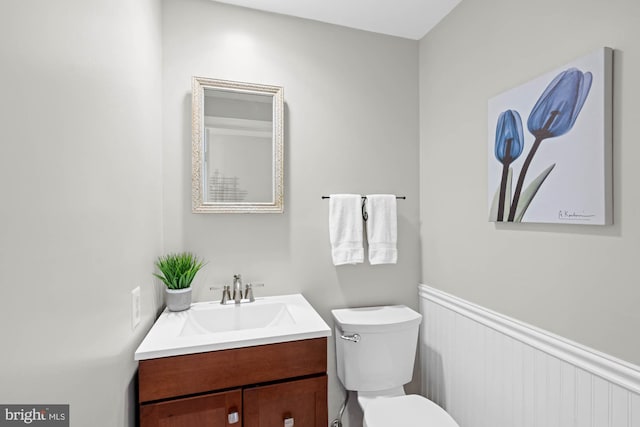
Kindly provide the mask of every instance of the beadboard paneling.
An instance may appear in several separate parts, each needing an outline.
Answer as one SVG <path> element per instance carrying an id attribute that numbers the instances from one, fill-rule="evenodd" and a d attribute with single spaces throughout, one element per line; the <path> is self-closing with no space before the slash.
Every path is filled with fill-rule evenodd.
<path id="1" fill-rule="evenodd" d="M 423 394 L 446 409 L 462 427 L 640 427 L 640 367 L 628 363 L 486 309 L 425 285 L 419 285 L 420 308 L 423 318 L 420 339 L 423 380 Z"/>

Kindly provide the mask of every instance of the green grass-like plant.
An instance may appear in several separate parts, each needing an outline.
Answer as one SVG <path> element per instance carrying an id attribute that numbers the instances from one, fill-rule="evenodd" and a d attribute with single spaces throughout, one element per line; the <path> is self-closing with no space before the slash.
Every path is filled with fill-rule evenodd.
<path id="1" fill-rule="evenodd" d="M 204 266 L 204 261 L 193 254 L 189 252 L 184 252 L 180 253 L 174 253 L 158 257 L 155 265 L 162 274 L 158 274 L 154 273 L 154 276 L 158 278 L 165 284 L 168 289 L 182 289 L 189 288 L 196 274 Z"/>

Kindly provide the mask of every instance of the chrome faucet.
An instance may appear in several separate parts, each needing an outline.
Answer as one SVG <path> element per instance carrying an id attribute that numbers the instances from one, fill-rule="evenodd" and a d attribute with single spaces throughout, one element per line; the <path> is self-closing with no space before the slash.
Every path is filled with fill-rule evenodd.
<path id="1" fill-rule="evenodd" d="M 242 299 L 243 294 L 242 289 L 242 284 L 241 275 L 237 274 L 233 276 L 233 297 L 235 304 L 240 304 Z"/>
<path id="2" fill-rule="evenodd" d="M 221 287 L 210 287 L 210 290 L 222 290 L 222 297 L 220 301 L 221 306 L 233 299 L 235 304 L 240 304 L 243 302 L 254 302 L 255 298 L 253 292 L 253 287 L 261 287 L 265 285 L 262 283 L 247 283 L 244 290 L 243 289 L 242 279 L 240 274 L 235 274 L 233 277 L 233 285 L 224 285 Z M 230 287 L 233 287 L 233 296 L 230 295 Z"/>

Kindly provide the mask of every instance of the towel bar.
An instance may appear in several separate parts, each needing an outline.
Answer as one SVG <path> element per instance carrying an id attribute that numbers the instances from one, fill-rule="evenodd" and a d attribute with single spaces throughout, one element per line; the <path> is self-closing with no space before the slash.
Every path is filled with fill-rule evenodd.
<path id="1" fill-rule="evenodd" d="M 406 196 L 396 196 L 396 199 L 406 199 Z M 329 196 L 321 196 L 321 199 L 328 199 L 331 197 Z M 362 196 L 363 199 L 366 199 L 366 196 Z"/>
<path id="2" fill-rule="evenodd" d="M 367 198 L 366 196 L 362 196 L 362 217 L 365 222 L 368 220 L 368 214 L 366 211 L 366 207 L 365 205 Z M 396 199 L 406 199 L 406 196 L 396 196 Z M 331 197 L 329 196 L 321 196 L 322 199 L 328 199 Z"/>

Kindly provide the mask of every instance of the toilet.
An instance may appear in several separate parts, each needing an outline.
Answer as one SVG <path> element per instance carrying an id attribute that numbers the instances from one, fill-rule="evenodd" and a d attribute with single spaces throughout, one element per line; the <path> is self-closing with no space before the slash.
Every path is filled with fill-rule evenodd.
<path id="1" fill-rule="evenodd" d="M 358 402 L 364 413 L 363 427 L 387 427 L 391 426 L 414 427 L 459 427 L 452 417 L 438 405 L 420 395 L 406 395 L 403 386 L 412 380 L 421 314 L 403 305 L 374 307 L 337 309 L 332 310 L 335 326 L 337 368 L 338 376 L 345 389 L 357 392 Z"/>

